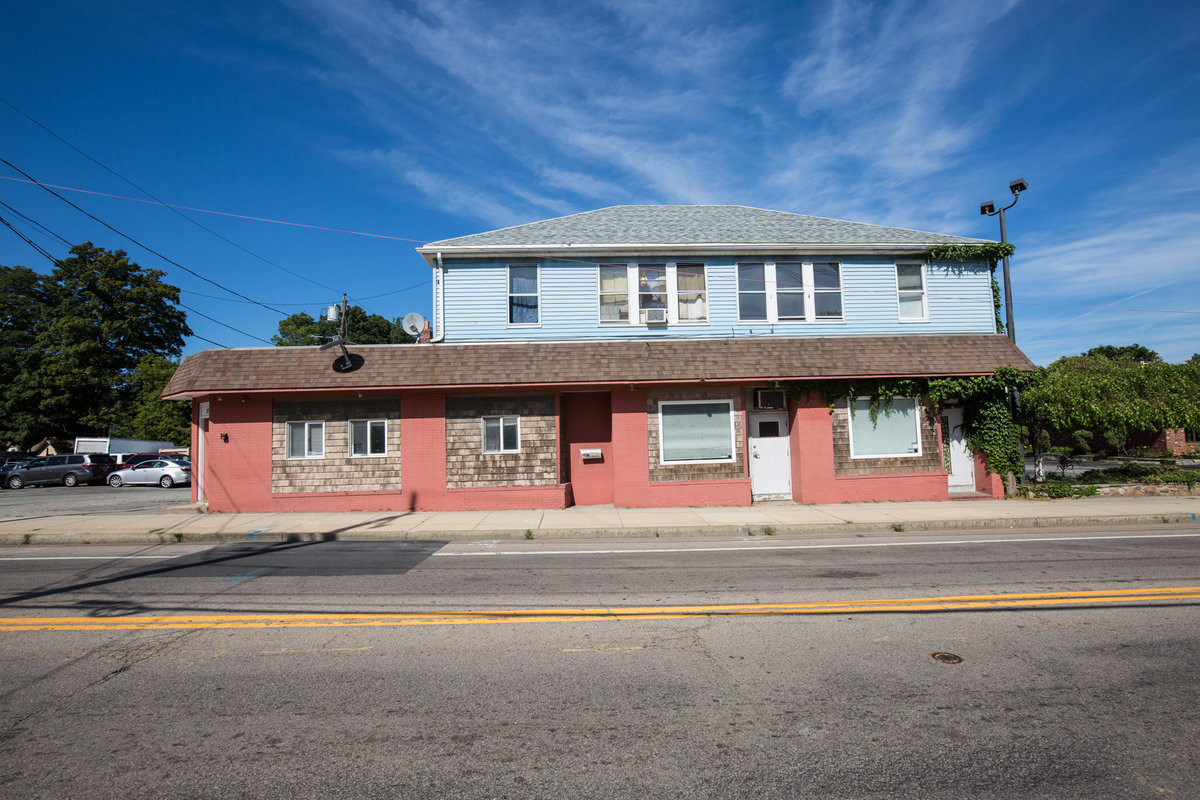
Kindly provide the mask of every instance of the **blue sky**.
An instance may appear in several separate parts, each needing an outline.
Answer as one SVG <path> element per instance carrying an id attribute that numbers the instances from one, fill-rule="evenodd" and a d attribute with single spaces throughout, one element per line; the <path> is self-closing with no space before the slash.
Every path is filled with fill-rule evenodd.
<path id="1" fill-rule="evenodd" d="M 983 199 L 1008 204 L 1008 181 L 1023 176 L 1031 186 L 1008 216 L 1018 344 L 1039 364 L 1098 345 L 1138 342 L 1177 362 L 1200 350 L 1200 9 L 1183 2 L 739 2 L 397 2 L 393 0 L 50 3 L 6 1 L 0 96 L 89 156 L 74 151 L 9 105 L 0 104 L 0 155 L 41 182 L 99 193 L 59 192 L 106 223 L 213 281 L 281 311 L 314 313 L 346 293 L 370 311 L 390 316 L 430 311 L 429 270 L 413 250 L 416 244 L 620 203 L 727 203 L 996 239 L 999 222 L 978 214 Z M 188 353 L 213 345 L 255 346 L 275 333 L 281 314 L 230 295 L 108 230 L 0 164 L 0 201 L 70 242 L 90 240 L 166 272 L 192 310 Z M 0 228 L 0 264 L 49 269 L 49 263 L 7 229 Z M 58 258 L 68 247 L 2 205 L 0 214 Z M 167 203 L 315 227 L 300 227 L 151 205 L 143 194 L 91 158 Z"/>

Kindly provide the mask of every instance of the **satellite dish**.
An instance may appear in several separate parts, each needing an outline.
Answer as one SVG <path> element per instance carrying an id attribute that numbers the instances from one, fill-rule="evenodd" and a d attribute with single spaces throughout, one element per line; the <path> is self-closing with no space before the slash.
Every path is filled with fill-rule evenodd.
<path id="1" fill-rule="evenodd" d="M 415 337 L 419 335 L 424 328 L 426 321 L 424 317 L 418 313 L 414 312 L 406 315 L 402 321 L 402 326 L 405 332 Z"/>

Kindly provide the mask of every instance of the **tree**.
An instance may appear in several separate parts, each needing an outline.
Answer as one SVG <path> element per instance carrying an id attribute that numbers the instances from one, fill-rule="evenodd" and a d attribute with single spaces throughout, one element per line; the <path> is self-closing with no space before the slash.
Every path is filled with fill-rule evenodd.
<path id="1" fill-rule="evenodd" d="M 400 317 L 389 320 L 377 314 L 369 314 L 359 306 L 349 305 L 346 315 L 346 326 L 348 338 L 355 344 L 400 344 L 413 342 L 414 338 L 403 330 Z M 276 346 L 290 346 L 319 345 L 338 337 L 339 323 L 329 321 L 323 317 L 314 318 L 303 311 L 281 320 L 278 327 L 279 333 L 270 339 Z"/>
<path id="2" fill-rule="evenodd" d="M 1098 355 L 1063 357 L 1039 372 L 1038 379 L 1024 390 L 1021 396 L 1022 420 L 1026 427 L 1036 461 L 1043 454 L 1050 430 L 1071 431 L 1084 430 L 1101 432 L 1107 440 L 1119 446 L 1133 431 L 1155 432 L 1174 427 L 1200 428 L 1200 362 L 1170 364 L 1159 360 L 1142 363 L 1131 358 L 1110 358 Z"/>
<path id="3" fill-rule="evenodd" d="M 187 402 L 162 400 L 162 391 L 179 366 L 179 362 L 159 355 L 146 355 L 140 359 L 135 370 L 124 381 L 121 390 L 126 399 L 127 412 L 111 430 L 112 435 L 128 438 L 164 441 L 170 441 L 176 444 L 185 444 L 190 441 L 191 404 Z"/>
<path id="4" fill-rule="evenodd" d="M 1086 357 L 1093 356 L 1099 356 L 1110 359 L 1129 359 L 1139 363 L 1162 362 L 1159 353 L 1135 343 L 1130 345 L 1120 346 L 1105 345 L 1091 348 L 1081 355 Z"/>
<path id="5" fill-rule="evenodd" d="M 16 367 L 0 401 L 0 434 L 5 444 L 26 447 L 45 436 L 66 443 L 77 436 L 104 433 L 121 422 L 129 407 L 128 379 L 144 356 L 179 357 L 185 336 L 190 334 L 185 314 L 178 306 L 178 288 L 162 282 L 163 271 L 142 268 L 120 251 L 108 251 L 89 242 L 72 247 L 70 257 L 57 262 L 50 276 L 39 276 L 24 268 L 5 268 L 3 278 L 8 292 L 2 301 L 6 310 L 29 309 L 27 314 L 8 328 L 10 313 L 5 314 L 4 344 L 16 348 Z"/>

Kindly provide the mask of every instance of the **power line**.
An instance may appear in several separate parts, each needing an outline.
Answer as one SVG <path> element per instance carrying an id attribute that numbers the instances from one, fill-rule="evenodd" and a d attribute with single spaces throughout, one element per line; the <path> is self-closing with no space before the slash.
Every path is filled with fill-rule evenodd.
<path id="1" fill-rule="evenodd" d="M 205 342 L 216 346 L 225 349 L 229 349 L 228 346 L 200 336 L 192 333 L 192 338 L 198 339 Z"/>
<path id="2" fill-rule="evenodd" d="M 24 214 L 17 209 L 0 200 L 0 206 L 2 206 L 21 218 L 40 229 L 44 232 L 62 243 L 69 248 L 73 246 L 71 242 L 56 233 L 40 223 Z"/>
<path id="3" fill-rule="evenodd" d="M 157 200 L 150 200 L 54 184 L 39 184 L 67 191 L 154 205 L 160 205 L 173 209 L 179 209 L 260 222 L 368 237 L 421 244 L 430 243 L 425 240 L 344 229 L 247 215 L 168 203 Z M 25 183 L 38 183 L 8 176 L 0 176 L 4 180 Z"/>
<path id="4" fill-rule="evenodd" d="M 121 231 L 70 201 L 47 186 L 42 184 L 6 159 L 0 157 L 0 162 L 18 172 L 43 189 L 101 225 L 165 261 L 206 282 L 255 304 L 284 316 L 288 316 L 285 312 L 261 302 L 248 297 L 213 280 L 204 276 L 157 251 Z"/>
<path id="5" fill-rule="evenodd" d="M 33 117 L 1 96 L 0 101 L 4 103 L 62 143 L 77 153 L 152 199 L 156 203 L 168 209 L 182 218 L 253 257 L 265 263 L 317 286 L 331 291 L 335 290 L 253 252 L 240 244 L 184 214 L 176 207 L 166 203 L 152 193 L 84 151 Z M 133 200 L 137 198 L 127 198 Z"/>
<path id="6" fill-rule="evenodd" d="M 188 311 L 196 314 L 218 324 L 245 336 L 265 343 L 269 345 L 273 343 L 256 335 L 244 331 L 201 312 L 180 302 L 178 305 Z"/>
<path id="7" fill-rule="evenodd" d="M 32 240 L 26 236 L 1 215 L 0 217 L 0 224 L 2 224 L 24 241 L 32 248 L 47 259 L 53 264 L 57 264 L 57 259 Z"/>
<path id="8" fill-rule="evenodd" d="M 57 266 L 60 261 L 30 239 L 24 235 L 0 215 L 0 222 L 11 230 L 53 264 Z M 222 322 L 204 313 L 180 303 L 175 303 L 181 307 L 198 315 L 250 338 L 272 344 L 266 340 Z M 38 224 L 45 232 L 69 245 L 68 241 L 53 231 Z M 227 346 L 197 335 L 191 334 L 196 338 L 223 348 Z M 29 220 L 29 218 L 4 203 L 0 200 L 0 204 L 12 210 L 23 218 Z"/>

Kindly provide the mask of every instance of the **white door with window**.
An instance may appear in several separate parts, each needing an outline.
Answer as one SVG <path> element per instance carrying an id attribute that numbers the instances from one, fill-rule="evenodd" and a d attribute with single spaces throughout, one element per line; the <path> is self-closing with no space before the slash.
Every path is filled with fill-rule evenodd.
<path id="1" fill-rule="evenodd" d="M 943 457 L 949 474 L 948 483 L 949 491 L 973 491 L 975 487 L 974 460 L 972 451 L 968 448 L 962 428 L 963 412 L 961 408 L 946 408 L 942 412 Z"/>
<path id="2" fill-rule="evenodd" d="M 749 452 L 750 456 L 749 467 L 751 482 L 752 496 L 754 500 L 792 499 L 790 445 L 786 414 L 782 411 L 752 412 L 749 416 Z"/>

